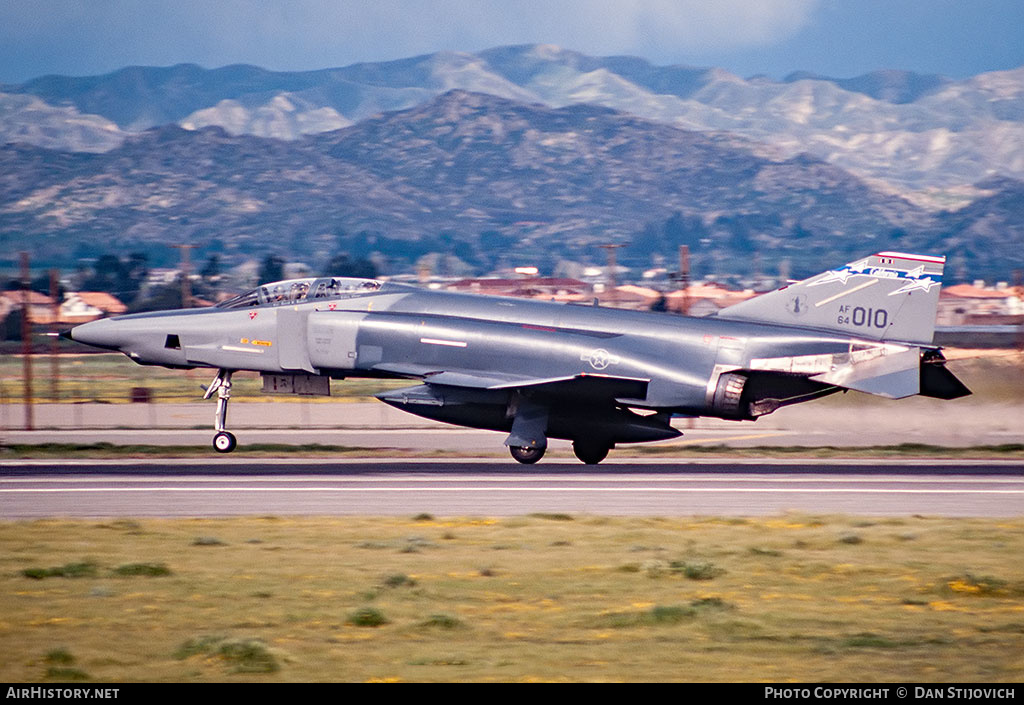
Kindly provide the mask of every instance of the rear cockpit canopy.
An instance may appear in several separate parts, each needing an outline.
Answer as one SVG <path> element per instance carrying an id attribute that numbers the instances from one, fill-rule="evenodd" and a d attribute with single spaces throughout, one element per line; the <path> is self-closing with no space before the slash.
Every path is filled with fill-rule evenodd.
<path id="1" fill-rule="evenodd" d="M 351 297 L 375 293 L 381 289 L 383 283 L 375 280 L 341 277 L 322 277 L 285 280 L 264 285 L 217 304 L 217 307 L 230 309 L 269 305 L 279 305 L 321 301 Z"/>

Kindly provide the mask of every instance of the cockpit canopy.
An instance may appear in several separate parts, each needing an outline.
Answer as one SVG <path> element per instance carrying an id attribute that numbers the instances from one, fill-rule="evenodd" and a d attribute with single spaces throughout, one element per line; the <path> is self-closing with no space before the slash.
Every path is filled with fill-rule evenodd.
<path id="1" fill-rule="evenodd" d="M 322 277 L 285 280 L 264 285 L 217 304 L 218 308 L 230 309 L 269 305 L 291 304 L 343 298 L 375 293 L 381 289 L 383 283 L 375 280 L 341 277 Z"/>

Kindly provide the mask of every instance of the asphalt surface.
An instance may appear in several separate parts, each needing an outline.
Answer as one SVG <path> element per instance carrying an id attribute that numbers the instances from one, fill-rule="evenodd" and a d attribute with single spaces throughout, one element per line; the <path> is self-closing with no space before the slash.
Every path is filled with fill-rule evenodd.
<path id="1" fill-rule="evenodd" d="M 540 511 L 610 515 L 693 516 L 761 516 L 793 511 L 821 514 L 839 513 L 870 516 L 1014 517 L 1024 515 L 1024 461 L 822 461 L 608 462 L 597 467 L 553 460 L 527 467 L 504 461 L 415 461 L 389 460 L 320 461 L 229 458 L 216 460 L 12 461 L 0 465 L 0 519 L 55 517 L 214 517 L 248 515 L 414 515 L 425 511 L 440 516 L 516 516 Z"/>

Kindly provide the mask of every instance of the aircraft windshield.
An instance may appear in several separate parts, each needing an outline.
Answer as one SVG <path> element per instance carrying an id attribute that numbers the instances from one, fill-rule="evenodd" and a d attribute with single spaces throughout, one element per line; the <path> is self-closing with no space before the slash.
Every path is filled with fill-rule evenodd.
<path id="1" fill-rule="evenodd" d="M 338 277 L 328 278 L 311 278 L 288 280 L 267 284 L 217 304 L 218 308 L 241 308 L 264 305 L 289 304 L 309 301 L 345 298 L 375 292 L 381 288 L 381 282 L 373 280 Z"/>

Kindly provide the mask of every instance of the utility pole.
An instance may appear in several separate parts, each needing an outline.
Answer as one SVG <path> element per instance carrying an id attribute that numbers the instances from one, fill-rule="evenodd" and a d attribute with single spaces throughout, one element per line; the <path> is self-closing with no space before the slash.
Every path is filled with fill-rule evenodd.
<path id="1" fill-rule="evenodd" d="M 607 251 L 608 273 L 606 280 L 606 284 L 610 298 L 614 305 L 617 301 L 616 284 L 616 259 L 615 250 L 622 247 L 622 244 L 603 244 L 598 246 Z"/>
<path id="2" fill-rule="evenodd" d="M 32 431 L 34 426 L 33 419 L 32 363 L 31 356 L 32 352 L 31 325 L 29 320 L 31 284 L 28 252 L 20 252 L 22 295 L 22 315 L 21 328 L 23 363 L 24 430 Z"/>
<path id="3" fill-rule="evenodd" d="M 679 246 L 679 284 L 682 291 L 682 298 L 680 311 L 682 315 L 689 315 L 690 305 L 690 286 L 691 278 L 690 255 L 689 246 L 684 244 Z M 687 419 L 687 429 L 695 429 L 695 420 L 692 416 Z"/>
<path id="4" fill-rule="evenodd" d="M 1019 297 L 1024 298 L 1024 271 L 1018 269 L 1013 271 L 1013 287 Z M 1024 323 L 1017 323 L 1017 335 L 1016 346 L 1019 351 L 1024 352 Z"/>
<path id="5" fill-rule="evenodd" d="M 59 322 L 60 305 L 58 301 L 58 271 L 52 268 L 49 272 L 49 282 L 52 305 L 53 330 L 50 339 L 51 379 L 51 400 L 56 404 L 59 400 L 59 382 L 60 376 L 59 369 L 57 329 Z"/>
<path id="6" fill-rule="evenodd" d="M 680 271 L 679 278 L 679 284 L 682 291 L 681 309 L 680 310 L 683 315 L 688 315 L 690 307 L 689 288 L 690 290 L 690 255 L 688 245 L 680 245 L 679 250 Z"/>
<path id="7" fill-rule="evenodd" d="M 197 245 L 187 244 L 172 245 L 172 247 L 180 250 L 181 256 L 181 286 L 182 308 L 190 308 L 192 303 L 190 283 L 190 250 L 195 248 Z"/>

